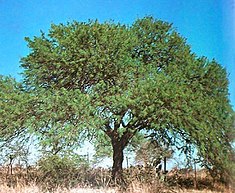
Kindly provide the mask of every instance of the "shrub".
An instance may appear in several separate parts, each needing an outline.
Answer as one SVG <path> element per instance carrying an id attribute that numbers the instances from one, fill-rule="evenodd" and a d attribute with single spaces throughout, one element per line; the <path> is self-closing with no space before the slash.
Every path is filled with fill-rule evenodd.
<path id="1" fill-rule="evenodd" d="M 58 187 L 70 188 L 84 181 L 83 177 L 78 174 L 84 173 L 88 167 L 88 165 L 84 160 L 72 157 L 66 156 L 53 155 L 49 155 L 40 159 L 38 162 L 38 169 L 39 173 L 38 182 L 39 186 L 45 189 L 45 187 L 50 190 L 54 189 Z"/>

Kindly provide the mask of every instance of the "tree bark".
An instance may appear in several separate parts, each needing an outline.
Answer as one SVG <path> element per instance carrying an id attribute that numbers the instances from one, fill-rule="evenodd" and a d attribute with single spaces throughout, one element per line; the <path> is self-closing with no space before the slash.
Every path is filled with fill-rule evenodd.
<path id="1" fill-rule="evenodd" d="M 134 135 L 137 131 L 131 132 L 128 130 L 125 131 L 122 135 L 123 136 L 119 136 L 117 129 L 111 129 L 111 127 L 107 126 L 107 130 L 104 132 L 110 137 L 113 150 L 113 158 L 112 175 L 112 179 L 114 183 L 122 186 L 125 185 L 125 182 L 123 178 L 123 174 L 122 165 L 124 158 L 124 154 L 123 152 L 129 141 Z"/>
<path id="2" fill-rule="evenodd" d="M 124 159 L 124 155 L 123 151 L 125 147 L 124 148 L 120 141 L 118 141 L 113 143 L 112 142 L 113 150 L 113 158 L 112 175 L 112 180 L 116 183 L 118 184 L 123 183 L 122 166 L 123 161 Z"/>

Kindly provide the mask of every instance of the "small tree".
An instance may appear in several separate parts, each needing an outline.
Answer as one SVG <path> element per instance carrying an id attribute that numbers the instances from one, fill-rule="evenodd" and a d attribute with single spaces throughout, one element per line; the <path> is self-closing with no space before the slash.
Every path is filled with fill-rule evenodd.
<path id="1" fill-rule="evenodd" d="M 136 152 L 136 156 L 135 159 L 137 163 L 142 163 L 146 166 L 148 165 L 156 167 L 159 164 L 166 158 L 168 159 L 172 157 L 172 153 L 174 153 L 168 148 L 167 147 L 160 144 L 156 141 L 152 140 L 148 139 L 150 140 L 146 140 L 140 143 L 140 145 Z"/>
<path id="2" fill-rule="evenodd" d="M 91 21 L 87 23 L 75 22 L 66 24 L 52 25 L 47 37 L 43 32 L 40 36 L 32 39 L 26 38 L 28 45 L 31 50 L 28 56 L 22 58 L 21 65 L 24 70 L 24 82 L 27 89 L 34 97 L 34 102 L 29 112 L 35 121 L 33 127 L 36 132 L 49 132 L 56 128 L 59 137 L 64 138 L 69 141 L 78 141 L 81 133 L 88 137 L 100 130 L 108 137 L 112 147 L 113 161 L 112 173 L 113 179 L 121 179 L 122 173 L 123 151 L 135 135 L 141 131 L 158 131 L 163 139 L 169 139 L 173 144 L 175 138 L 180 138 L 187 144 L 195 144 L 206 163 L 223 165 L 230 150 L 231 145 L 228 136 L 231 123 L 231 109 L 228 98 L 228 83 L 226 71 L 215 61 L 210 61 L 204 57 L 200 58 L 190 51 L 190 47 L 182 37 L 173 29 L 171 24 L 149 17 L 134 21 L 133 25 L 129 26 L 111 23 L 102 23 Z"/>

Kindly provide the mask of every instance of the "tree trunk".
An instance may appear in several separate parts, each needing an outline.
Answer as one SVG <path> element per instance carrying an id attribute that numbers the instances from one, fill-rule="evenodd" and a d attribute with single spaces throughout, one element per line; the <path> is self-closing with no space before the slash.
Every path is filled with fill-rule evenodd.
<path id="1" fill-rule="evenodd" d="M 122 173 L 122 165 L 124 158 L 124 152 L 123 154 L 124 149 L 127 145 L 129 141 L 134 135 L 137 130 L 135 132 L 131 132 L 127 130 L 124 132 L 122 136 L 119 136 L 117 129 L 112 130 L 110 126 L 107 126 L 108 129 L 107 129 L 105 133 L 110 137 L 113 150 L 113 158 L 112 175 L 112 179 L 114 183 L 123 186 L 125 186 L 125 184 Z"/>
<path id="2" fill-rule="evenodd" d="M 117 184 L 123 183 L 122 166 L 123 161 L 124 159 L 124 155 L 123 151 L 125 147 L 123 147 L 123 144 L 119 141 L 117 141 L 112 143 L 113 149 L 113 159 L 112 174 L 112 178 L 113 182 L 115 182 Z"/>

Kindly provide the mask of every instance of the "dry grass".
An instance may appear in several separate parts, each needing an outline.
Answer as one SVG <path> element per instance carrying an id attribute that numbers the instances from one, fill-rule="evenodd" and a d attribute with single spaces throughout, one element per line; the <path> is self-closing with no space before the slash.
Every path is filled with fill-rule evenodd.
<path id="1" fill-rule="evenodd" d="M 58 189 L 53 192 L 56 193 L 114 193 L 119 192 L 114 189 L 109 188 L 103 189 L 84 188 L 75 188 L 68 190 L 69 189 L 64 189 L 58 188 Z M 11 188 L 7 186 L 0 186 L 0 193 L 40 193 L 44 191 L 42 190 L 40 190 L 40 188 L 34 185 L 30 185 L 32 186 L 21 187 Z M 49 191 L 45 191 L 45 193 L 49 193 Z"/>
<path id="2" fill-rule="evenodd" d="M 11 176 L 3 174 L 7 172 L 3 172 L 0 176 L 0 193 L 51 193 L 46 189 L 53 190 L 54 193 L 231 193 L 235 192 L 235 189 L 223 187 L 225 186 L 220 183 L 212 183 L 212 179 L 207 176 L 205 172 L 198 172 L 198 190 L 194 190 L 193 177 L 191 174 L 183 174 L 173 175 L 169 174 L 166 182 L 164 182 L 151 175 L 150 172 L 147 176 L 145 170 L 144 173 L 129 173 L 126 179 L 127 185 L 125 191 L 117 188 L 109 188 L 113 187 L 110 181 L 110 175 L 107 171 L 102 169 L 103 170 L 93 170 L 89 173 L 82 171 L 81 174 L 85 179 L 89 179 L 86 184 L 82 181 L 78 181 L 72 186 L 63 186 L 63 182 L 51 187 L 51 184 L 47 182 L 52 182 L 52 177 L 47 178 L 43 181 L 37 181 L 35 177 L 35 172 L 29 173 L 32 178 L 27 178 L 27 173 L 19 172 Z M 66 183 L 67 182 L 71 181 L 70 177 L 65 179 Z M 69 189 L 63 188 L 61 187 L 74 187 Z M 14 186 L 9 188 L 9 185 Z"/>
<path id="3" fill-rule="evenodd" d="M 230 187 L 229 189 L 225 187 L 220 187 L 220 192 L 219 190 L 215 191 L 210 190 L 206 189 L 201 190 L 189 189 L 184 188 L 168 187 L 165 185 L 161 183 L 157 184 L 156 183 L 152 184 L 142 184 L 138 182 L 133 182 L 129 187 L 126 192 L 127 193 L 234 193 L 235 191 L 235 190 Z"/>
<path id="4" fill-rule="evenodd" d="M 94 188 L 83 188 L 79 187 L 70 189 L 63 189 L 59 188 L 54 191 L 54 193 L 125 193 L 159 193 L 209 193 L 233 193 L 233 190 L 228 190 L 224 189 L 223 191 L 200 190 L 186 189 L 167 189 L 162 186 L 157 185 L 155 186 L 151 186 L 147 184 L 142 184 L 135 182 L 133 182 L 127 189 L 126 191 L 121 191 L 114 188 L 102 188 L 98 189 Z M 49 193 L 49 191 L 45 191 L 41 190 L 38 186 L 34 185 L 28 186 L 20 186 L 13 188 L 9 187 L 5 185 L 1 185 L 0 188 L 0 193 L 43 193 L 41 192 Z"/>
<path id="5" fill-rule="evenodd" d="M 39 193 L 40 191 L 38 187 L 34 185 L 22 187 L 20 186 L 14 188 L 6 186 L 7 185 L 1 185 L 0 188 L 0 193 Z"/>

